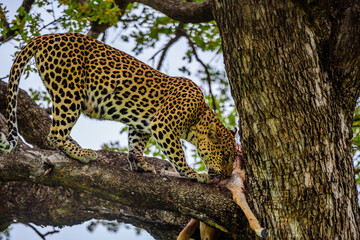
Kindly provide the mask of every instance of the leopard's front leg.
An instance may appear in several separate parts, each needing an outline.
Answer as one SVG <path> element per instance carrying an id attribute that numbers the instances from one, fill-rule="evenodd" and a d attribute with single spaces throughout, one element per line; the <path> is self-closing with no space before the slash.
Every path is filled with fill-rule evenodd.
<path id="1" fill-rule="evenodd" d="M 168 159 L 179 173 L 181 176 L 185 176 L 193 180 L 204 183 L 209 183 L 211 179 L 209 175 L 203 173 L 199 174 L 187 165 L 185 158 L 185 155 L 182 148 L 180 139 L 180 135 L 174 130 L 167 128 L 167 131 L 160 126 L 165 126 L 161 122 L 155 121 L 151 123 L 152 134 L 159 146 L 162 152 L 166 155 Z"/>
<path id="2" fill-rule="evenodd" d="M 143 153 L 148 142 L 150 138 L 150 135 L 143 132 L 137 130 L 133 127 L 129 125 L 128 138 L 128 148 L 129 146 L 128 160 L 132 171 L 139 171 L 152 172 L 156 173 L 155 168 L 144 160 Z"/>

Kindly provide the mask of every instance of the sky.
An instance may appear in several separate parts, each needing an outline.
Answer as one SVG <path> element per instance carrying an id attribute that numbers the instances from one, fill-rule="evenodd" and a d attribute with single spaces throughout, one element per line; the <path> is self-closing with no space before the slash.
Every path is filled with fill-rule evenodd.
<path id="1" fill-rule="evenodd" d="M 60 232 L 45 236 L 47 240 L 100 240 L 116 240 L 150 240 L 154 238 L 144 230 L 141 230 L 140 235 L 137 235 L 135 229 L 132 225 L 126 224 L 122 224 L 117 232 L 113 232 L 109 231 L 105 227 L 101 225 L 97 226 L 93 232 L 89 232 L 86 227 L 91 223 L 89 221 L 82 224 L 69 227 L 65 227 L 61 229 L 55 228 L 56 230 L 60 230 Z M 10 240 L 40 240 L 41 238 L 36 234 L 34 230 L 27 226 L 22 224 L 12 224 L 10 231 Z M 43 234 L 45 234 L 54 230 L 52 227 L 44 227 L 36 226 L 37 230 Z"/>
<path id="2" fill-rule="evenodd" d="M 71 132 L 72 137 L 84 148 L 90 148 L 96 150 L 100 149 L 102 144 L 112 141 L 120 141 L 122 146 L 127 146 L 127 138 L 126 134 L 119 135 L 120 130 L 124 125 L 118 122 L 102 121 L 91 119 L 81 116 Z M 142 230 L 140 235 L 136 235 L 134 229 L 131 225 L 121 226 L 117 233 L 108 232 L 105 227 L 101 226 L 97 227 L 95 231 L 91 233 L 85 227 L 91 223 L 85 222 L 83 224 L 71 227 L 66 227 L 60 230 L 60 233 L 47 236 L 47 240 L 56 240 L 65 239 L 69 240 L 76 239 L 85 239 L 89 240 L 96 239 L 105 239 L 109 240 L 116 239 L 123 239 L 132 240 L 130 239 L 144 240 L 153 239 L 146 231 Z M 181 39 L 176 45 L 169 49 L 167 56 L 163 64 L 162 71 L 167 74 L 173 76 L 184 76 L 177 68 L 178 64 L 174 64 L 182 61 L 186 42 Z M 18 43 L 14 41 L 10 41 L 0 46 L 0 55 L 2 59 L 0 67 L 0 79 L 9 73 L 14 57 L 13 55 Z M 21 224 L 12 224 L 10 233 L 11 235 L 11 240 L 35 240 L 40 239 L 33 230 L 26 226 Z M 107 39 L 106 43 L 114 47 L 130 54 L 134 45 L 130 43 L 115 40 L 119 29 L 112 28 L 107 31 Z M 28 79 L 22 77 L 19 87 L 27 91 L 30 87 L 36 90 L 46 90 L 37 74 L 32 73 Z M 0 0 L 9 10 L 8 18 L 11 22 L 16 11 L 21 4 L 22 0 Z M 150 65 L 156 64 L 149 60 L 158 49 L 167 42 L 157 44 L 157 49 L 150 49 L 146 50 L 136 58 Z M 45 227 L 47 228 L 37 227 L 40 232 L 45 233 L 48 231 L 52 231 L 52 227 Z M 191 63 L 190 69 L 196 69 L 200 66 L 195 63 Z M 215 56 L 206 54 L 199 57 L 211 59 Z M 44 17 L 44 10 L 36 8 L 32 10 L 41 13 Z M 189 161 L 191 151 L 187 151 L 186 156 Z M 44 21 L 52 21 L 49 14 L 49 18 Z M 46 34 L 46 31 L 42 31 L 41 34 Z M 221 60 L 218 64 L 222 64 Z M 197 84 L 201 85 L 198 81 Z"/>

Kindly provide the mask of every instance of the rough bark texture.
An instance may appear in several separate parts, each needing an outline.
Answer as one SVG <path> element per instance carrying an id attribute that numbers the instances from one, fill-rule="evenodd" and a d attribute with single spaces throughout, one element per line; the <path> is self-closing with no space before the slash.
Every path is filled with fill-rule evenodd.
<path id="1" fill-rule="evenodd" d="M 359 94 L 360 38 L 360 16 L 358 3 L 341 1 L 326 2 L 325 6 L 289 1 L 212 0 L 212 6 L 214 15 L 221 33 L 225 63 L 236 105 L 240 115 L 240 134 L 246 161 L 249 191 L 253 201 L 253 205 L 268 231 L 270 239 L 359 239 L 359 215 L 353 165 L 350 150 L 352 114 Z"/>
<path id="2" fill-rule="evenodd" d="M 143 209 L 141 216 L 152 210 L 156 212 L 157 219 L 149 218 L 150 226 L 155 231 L 157 227 L 156 220 L 161 219 L 158 215 L 164 212 L 172 212 L 168 217 L 172 218 L 177 215 L 181 215 L 195 218 L 228 232 L 242 237 L 248 224 L 240 209 L 233 201 L 229 192 L 225 189 L 214 186 L 197 183 L 181 178 L 168 176 L 159 172 L 166 170 L 169 166 L 166 162 L 155 159 L 146 159 L 155 166 L 159 174 L 147 173 L 136 173 L 129 170 L 126 155 L 107 151 L 98 151 L 98 160 L 85 165 L 67 157 L 63 154 L 56 151 L 32 149 L 21 143 L 12 153 L 0 153 L 0 182 L 24 181 L 53 187 L 60 186 L 91 195 L 115 203 L 112 209 L 116 208 L 119 204 L 135 209 Z M 15 216 L 21 220 L 40 223 L 38 219 L 39 215 L 28 215 L 22 211 L 23 207 L 17 209 L 17 215 L 9 215 L 9 206 L 13 200 L 18 205 L 22 204 L 15 199 L 7 198 L 7 202 L 2 205 L 0 212 L 1 218 L 11 219 Z M 61 224 L 70 225 L 83 221 L 83 216 L 64 210 L 68 215 L 65 219 L 55 214 L 54 218 L 42 218 L 42 224 L 57 225 L 60 217 Z M 69 206 L 73 204 L 83 209 L 87 207 L 81 203 L 73 203 L 72 199 L 65 194 L 62 198 Z M 52 207 L 61 210 L 51 199 L 45 201 Z M 163 225 L 168 224 L 169 218 L 161 221 Z M 27 215 L 27 219 L 20 219 L 23 214 Z M 137 221 L 129 221 L 133 224 L 138 225 Z M 96 212 L 89 216 L 97 217 Z M 182 226 L 176 225 L 178 230 Z M 46 200 L 46 195 L 41 197 Z"/>
<path id="3" fill-rule="evenodd" d="M 62 187 L 50 187 L 39 184 L 27 182 L 0 182 L 0 207 L 0 230 L 4 229 L 16 219 L 19 222 L 26 223 L 31 222 L 38 225 L 66 226 L 80 224 L 85 221 L 96 219 L 115 220 L 120 222 L 129 223 L 144 229 L 157 239 L 175 239 L 178 234 L 186 224 L 189 219 L 182 215 L 167 211 L 131 207 L 92 196 L 88 194 L 68 188 Z"/>

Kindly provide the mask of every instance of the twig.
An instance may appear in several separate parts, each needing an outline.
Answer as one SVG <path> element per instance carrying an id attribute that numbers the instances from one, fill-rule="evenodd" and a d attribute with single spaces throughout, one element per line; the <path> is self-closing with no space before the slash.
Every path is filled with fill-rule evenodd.
<path id="1" fill-rule="evenodd" d="M 127 19 L 122 19 L 119 21 L 124 22 L 133 22 L 137 21 L 142 17 L 135 17 L 137 18 Z"/>
<path id="2" fill-rule="evenodd" d="M 176 35 L 175 37 L 171 39 L 161 51 L 162 51 L 162 53 L 157 66 L 157 69 L 160 70 L 164 59 L 167 52 L 171 45 L 175 43 L 181 36 Z"/>
<path id="3" fill-rule="evenodd" d="M 43 234 L 36 229 L 33 225 L 26 223 L 23 224 L 33 229 L 38 236 L 44 240 L 46 240 L 46 236 L 49 235 L 56 233 L 60 232 L 58 231 L 60 230 L 55 230 L 55 229 L 52 231 L 46 232 L 48 233 Z"/>
<path id="4" fill-rule="evenodd" d="M 164 59 L 169 48 L 178 40 L 183 36 L 184 36 L 184 23 L 182 23 L 180 22 L 177 28 L 175 33 L 175 37 L 169 40 L 169 42 L 161 49 L 153 55 L 150 59 L 151 60 L 155 58 L 155 56 L 161 52 L 163 52 L 162 53 L 159 60 L 157 67 L 158 70 L 160 70 Z"/>
<path id="5" fill-rule="evenodd" d="M 7 79 L 9 76 L 9 74 L 1 78 L 0 79 L 1 80 Z"/>
<path id="6" fill-rule="evenodd" d="M 44 236 L 50 235 L 53 234 L 58 233 L 61 231 L 57 230 L 54 229 L 53 231 L 50 231 L 44 234 Z"/>
<path id="7" fill-rule="evenodd" d="M 37 31 L 39 32 L 51 25 L 65 18 L 59 18 L 57 19 L 56 19 L 49 23 L 45 25 L 41 28 Z"/>
<path id="8" fill-rule="evenodd" d="M 52 15 L 54 20 L 56 19 L 55 15 L 54 6 L 54 2 L 51 2 L 52 11 Z"/>

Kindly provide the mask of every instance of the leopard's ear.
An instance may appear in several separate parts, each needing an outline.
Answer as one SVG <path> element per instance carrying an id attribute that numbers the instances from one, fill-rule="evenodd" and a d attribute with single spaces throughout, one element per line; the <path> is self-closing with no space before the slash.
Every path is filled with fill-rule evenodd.
<path id="1" fill-rule="evenodd" d="M 214 142 L 218 142 L 219 140 L 218 136 L 217 135 L 217 131 L 216 124 L 213 122 L 209 124 L 208 135 L 209 138 Z"/>
<path id="2" fill-rule="evenodd" d="M 234 136 L 235 136 L 237 132 L 237 128 L 235 126 L 235 128 L 230 130 L 230 131 L 233 135 Z"/>

